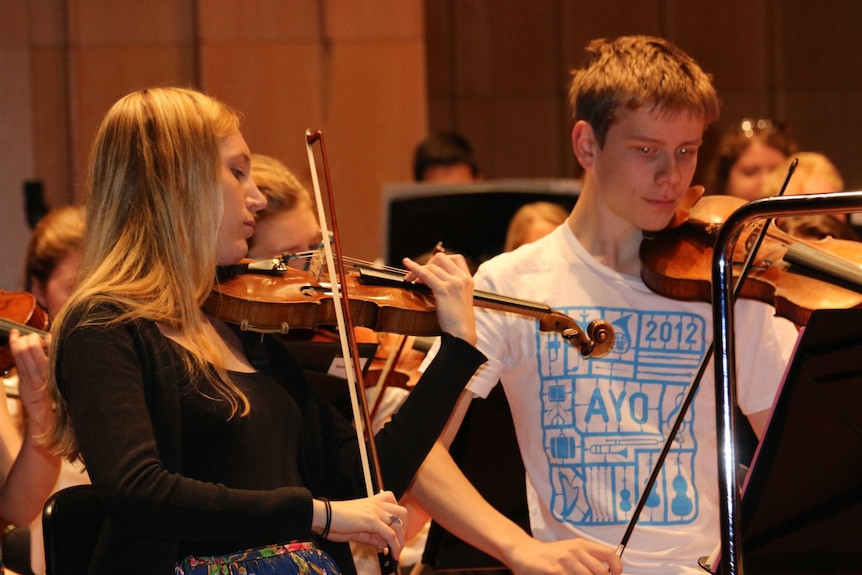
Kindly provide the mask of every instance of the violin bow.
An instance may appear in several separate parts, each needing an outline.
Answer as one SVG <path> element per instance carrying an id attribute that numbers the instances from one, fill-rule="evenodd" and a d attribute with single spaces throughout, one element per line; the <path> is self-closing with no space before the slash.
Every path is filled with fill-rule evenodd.
<path id="1" fill-rule="evenodd" d="M 345 370 L 354 418 L 367 493 L 369 497 L 383 490 L 382 475 L 374 437 L 371 417 L 368 405 L 353 321 L 349 303 L 349 293 L 339 234 L 337 230 L 337 219 L 324 140 L 322 132 L 306 130 L 306 147 L 321 229 L 324 238 L 331 237 L 333 242 L 322 242 L 330 280 L 341 346 L 345 362 Z M 329 212 L 333 230 L 328 229 L 313 147 L 315 142 L 319 143 L 326 182 Z M 382 575 L 399 573 L 398 563 L 393 559 L 390 549 L 378 553 Z M 332 243 L 338 256 L 333 255 Z"/>
<path id="2" fill-rule="evenodd" d="M 625 532 L 616 550 L 616 555 L 621 557 L 626 547 L 641 513 L 650 495 L 672 446 L 674 439 L 682 426 L 688 410 L 693 401 L 709 361 L 713 354 L 715 344 L 713 340 L 709 345 L 701 360 L 698 370 L 673 422 L 667 437 L 636 506 L 633 511 Z M 758 232 L 744 263 L 734 288 L 732 296 L 733 302 L 737 299 L 743 284 L 754 263 L 756 254 L 766 235 L 772 220 L 770 217 L 764 224 Z M 798 159 L 794 159 L 790 166 L 778 196 L 783 195 L 798 164 Z"/>

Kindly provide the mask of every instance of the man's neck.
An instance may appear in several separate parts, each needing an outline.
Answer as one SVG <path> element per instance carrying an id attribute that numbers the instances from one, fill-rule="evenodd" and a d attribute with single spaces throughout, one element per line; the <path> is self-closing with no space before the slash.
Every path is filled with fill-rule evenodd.
<path id="1" fill-rule="evenodd" d="M 607 210 L 605 206 L 586 189 L 581 195 L 567 221 L 568 225 L 582 246 L 601 263 L 621 273 L 629 275 L 639 276 L 641 267 L 639 253 L 642 236 L 641 230 Z"/>

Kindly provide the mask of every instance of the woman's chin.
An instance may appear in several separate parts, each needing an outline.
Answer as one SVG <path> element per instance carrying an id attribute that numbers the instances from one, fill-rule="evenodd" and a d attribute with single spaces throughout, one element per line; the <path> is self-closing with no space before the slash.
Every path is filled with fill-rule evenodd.
<path id="1" fill-rule="evenodd" d="M 241 245 L 236 245 L 233 249 L 220 251 L 217 255 L 216 262 L 218 266 L 230 265 L 238 263 L 243 259 L 247 257 L 248 251 L 248 247 L 247 242 L 243 241 Z"/>

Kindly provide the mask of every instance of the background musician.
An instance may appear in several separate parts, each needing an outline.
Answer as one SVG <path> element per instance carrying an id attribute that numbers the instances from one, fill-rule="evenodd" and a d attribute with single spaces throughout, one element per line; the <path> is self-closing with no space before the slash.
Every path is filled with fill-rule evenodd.
<path id="1" fill-rule="evenodd" d="M 725 132 L 719 140 L 710 175 L 710 180 L 706 184 L 706 191 L 710 194 L 730 195 L 750 201 L 764 196 L 764 181 L 776 167 L 799 151 L 799 147 L 791 132 L 784 125 L 768 119 L 743 119 L 735 128 Z"/>
<path id="2" fill-rule="evenodd" d="M 258 259 L 268 259 L 310 250 L 315 246 L 319 246 L 322 240 L 321 230 L 311 195 L 295 175 L 280 160 L 261 154 L 253 154 L 251 160 L 251 177 L 267 200 L 266 206 L 255 214 L 256 225 L 254 234 L 249 240 L 249 258 Z"/>
<path id="3" fill-rule="evenodd" d="M 46 449 L 39 438 L 50 428 L 53 417 L 45 386 L 47 381 L 48 361 L 45 338 L 38 334 L 20 335 L 17 329 L 10 332 L 10 348 L 15 364 L 16 384 L 20 399 L 10 400 L 21 435 L 14 440 L 20 447 L 14 470 L 8 475 L 12 480 L 4 485 L 3 500 L 0 504 L 3 518 L 18 526 L 30 526 L 30 569 L 37 574 L 46 572 L 41 526 L 41 511 L 48 495 L 67 486 L 89 482 L 82 466 L 65 463 Z M 25 291 L 31 293 L 40 307 L 53 319 L 76 285 L 84 235 L 85 216 L 83 207 L 71 205 L 52 209 L 36 223 L 27 246 L 25 260 Z M 22 481 L 18 487 L 13 487 L 13 481 Z M 0 417 L 6 420 L 5 410 Z M 14 494 L 14 501 L 6 496 Z"/>
<path id="4" fill-rule="evenodd" d="M 415 181 L 439 184 L 448 184 L 469 183 L 482 179 L 478 163 L 475 159 L 473 147 L 465 137 L 454 131 L 445 131 L 430 135 L 415 147 L 413 161 L 413 173 Z"/>
<path id="5" fill-rule="evenodd" d="M 846 190 L 844 180 L 839 170 L 826 155 L 817 152 L 802 151 L 782 162 L 766 177 L 763 188 L 763 197 L 776 196 L 782 191 L 791 163 L 796 159 L 798 163 L 784 192 L 785 195 L 808 194 L 839 192 Z M 859 241 L 859 235 L 848 222 L 848 214 L 820 214 L 816 215 L 801 215 L 777 218 L 776 226 L 796 237 L 815 240 L 829 237 Z"/>
<path id="6" fill-rule="evenodd" d="M 530 243 L 546 235 L 565 222 L 568 215 L 567 210 L 560 205 L 552 202 L 534 202 L 525 205 L 518 209 L 510 220 L 507 230 L 504 251 L 509 252 L 525 244 Z"/>
<path id="7" fill-rule="evenodd" d="M 617 574 L 625 567 L 626 573 L 700 573 L 696 560 L 712 551 L 719 537 L 715 409 L 710 370 L 686 419 L 622 560 L 614 553 L 684 394 L 711 339 L 711 307 L 707 303 L 671 300 L 652 292 L 641 282 L 639 250 L 644 231 L 661 230 L 670 222 L 690 186 L 705 128 L 719 116 L 719 101 L 708 75 L 687 55 L 664 39 L 637 36 L 590 42 L 584 66 L 574 72 L 569 95 L 574 123 L 571 137 L 574 153 L 585 173 L 582 192 L 565 225 L 537 241 L 484 263 L 475 277 L 477 287 L 543 302 L 584 322 L 601 318 L 615 326 L 616 343 L 607 357 L 584 359 L 553 335 L 540 333 L 534 323 L 521 318 L 477 312 L 480 347 L 490 362 L 470 384 L 439 445 L 431 452 L 410 493 L 447 530 L 503 562 L 515 573 Z M 499 378 L 509 400 L 526 471 L 533 538 L 486 504 L 464 478 L 445 449 L 473 396 L 486 396 Z M 740 301 L 737 313 L 739 403 L 760 433 L 797 334 L 794 326 L 763 303 Z"/>

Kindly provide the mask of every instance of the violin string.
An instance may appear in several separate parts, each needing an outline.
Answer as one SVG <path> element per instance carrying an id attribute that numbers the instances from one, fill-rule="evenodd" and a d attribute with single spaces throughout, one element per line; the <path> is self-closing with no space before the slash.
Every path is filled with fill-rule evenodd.
<path id="1" fill-rule="evenodd" d="M 474 301 L 481 307 L 503 311 L 512 310 L 538 318 L 548 315 L 552 310 L 547 304 L 522 299 L 482 290 L 474 290 Z M 397 277 L 376 278 L 391 282 L 397 282 L 407 274 L 406 270 L 399 268 L 365 260 L 344 256 L 344 262 L 351 271 L 387 272 Z M 310 251 L 282 256 L 282 260 L 309 262 L 318 256 L 316 252 Z M 592 342 L 592 338 L 585 338 L 582 344 L 574 344 L 582 353 L 589 348 Z M 299 268 L 307 270 L 309 266 L 306 262 Z"/>
<path id="2" fill-rule="evenodd" d="M 343 261 L 351 266 L 352 271 L 362 268 L 367 268 L 405 275 L 407 273 L 405 269 L 351 257 L 344 256 Z M 286 254 L 281 257 L 283 262 L 298 261 L 300 264 L 311 261 L 318 256 L 319 251 L 308 251 L 291 254 Z"/>

